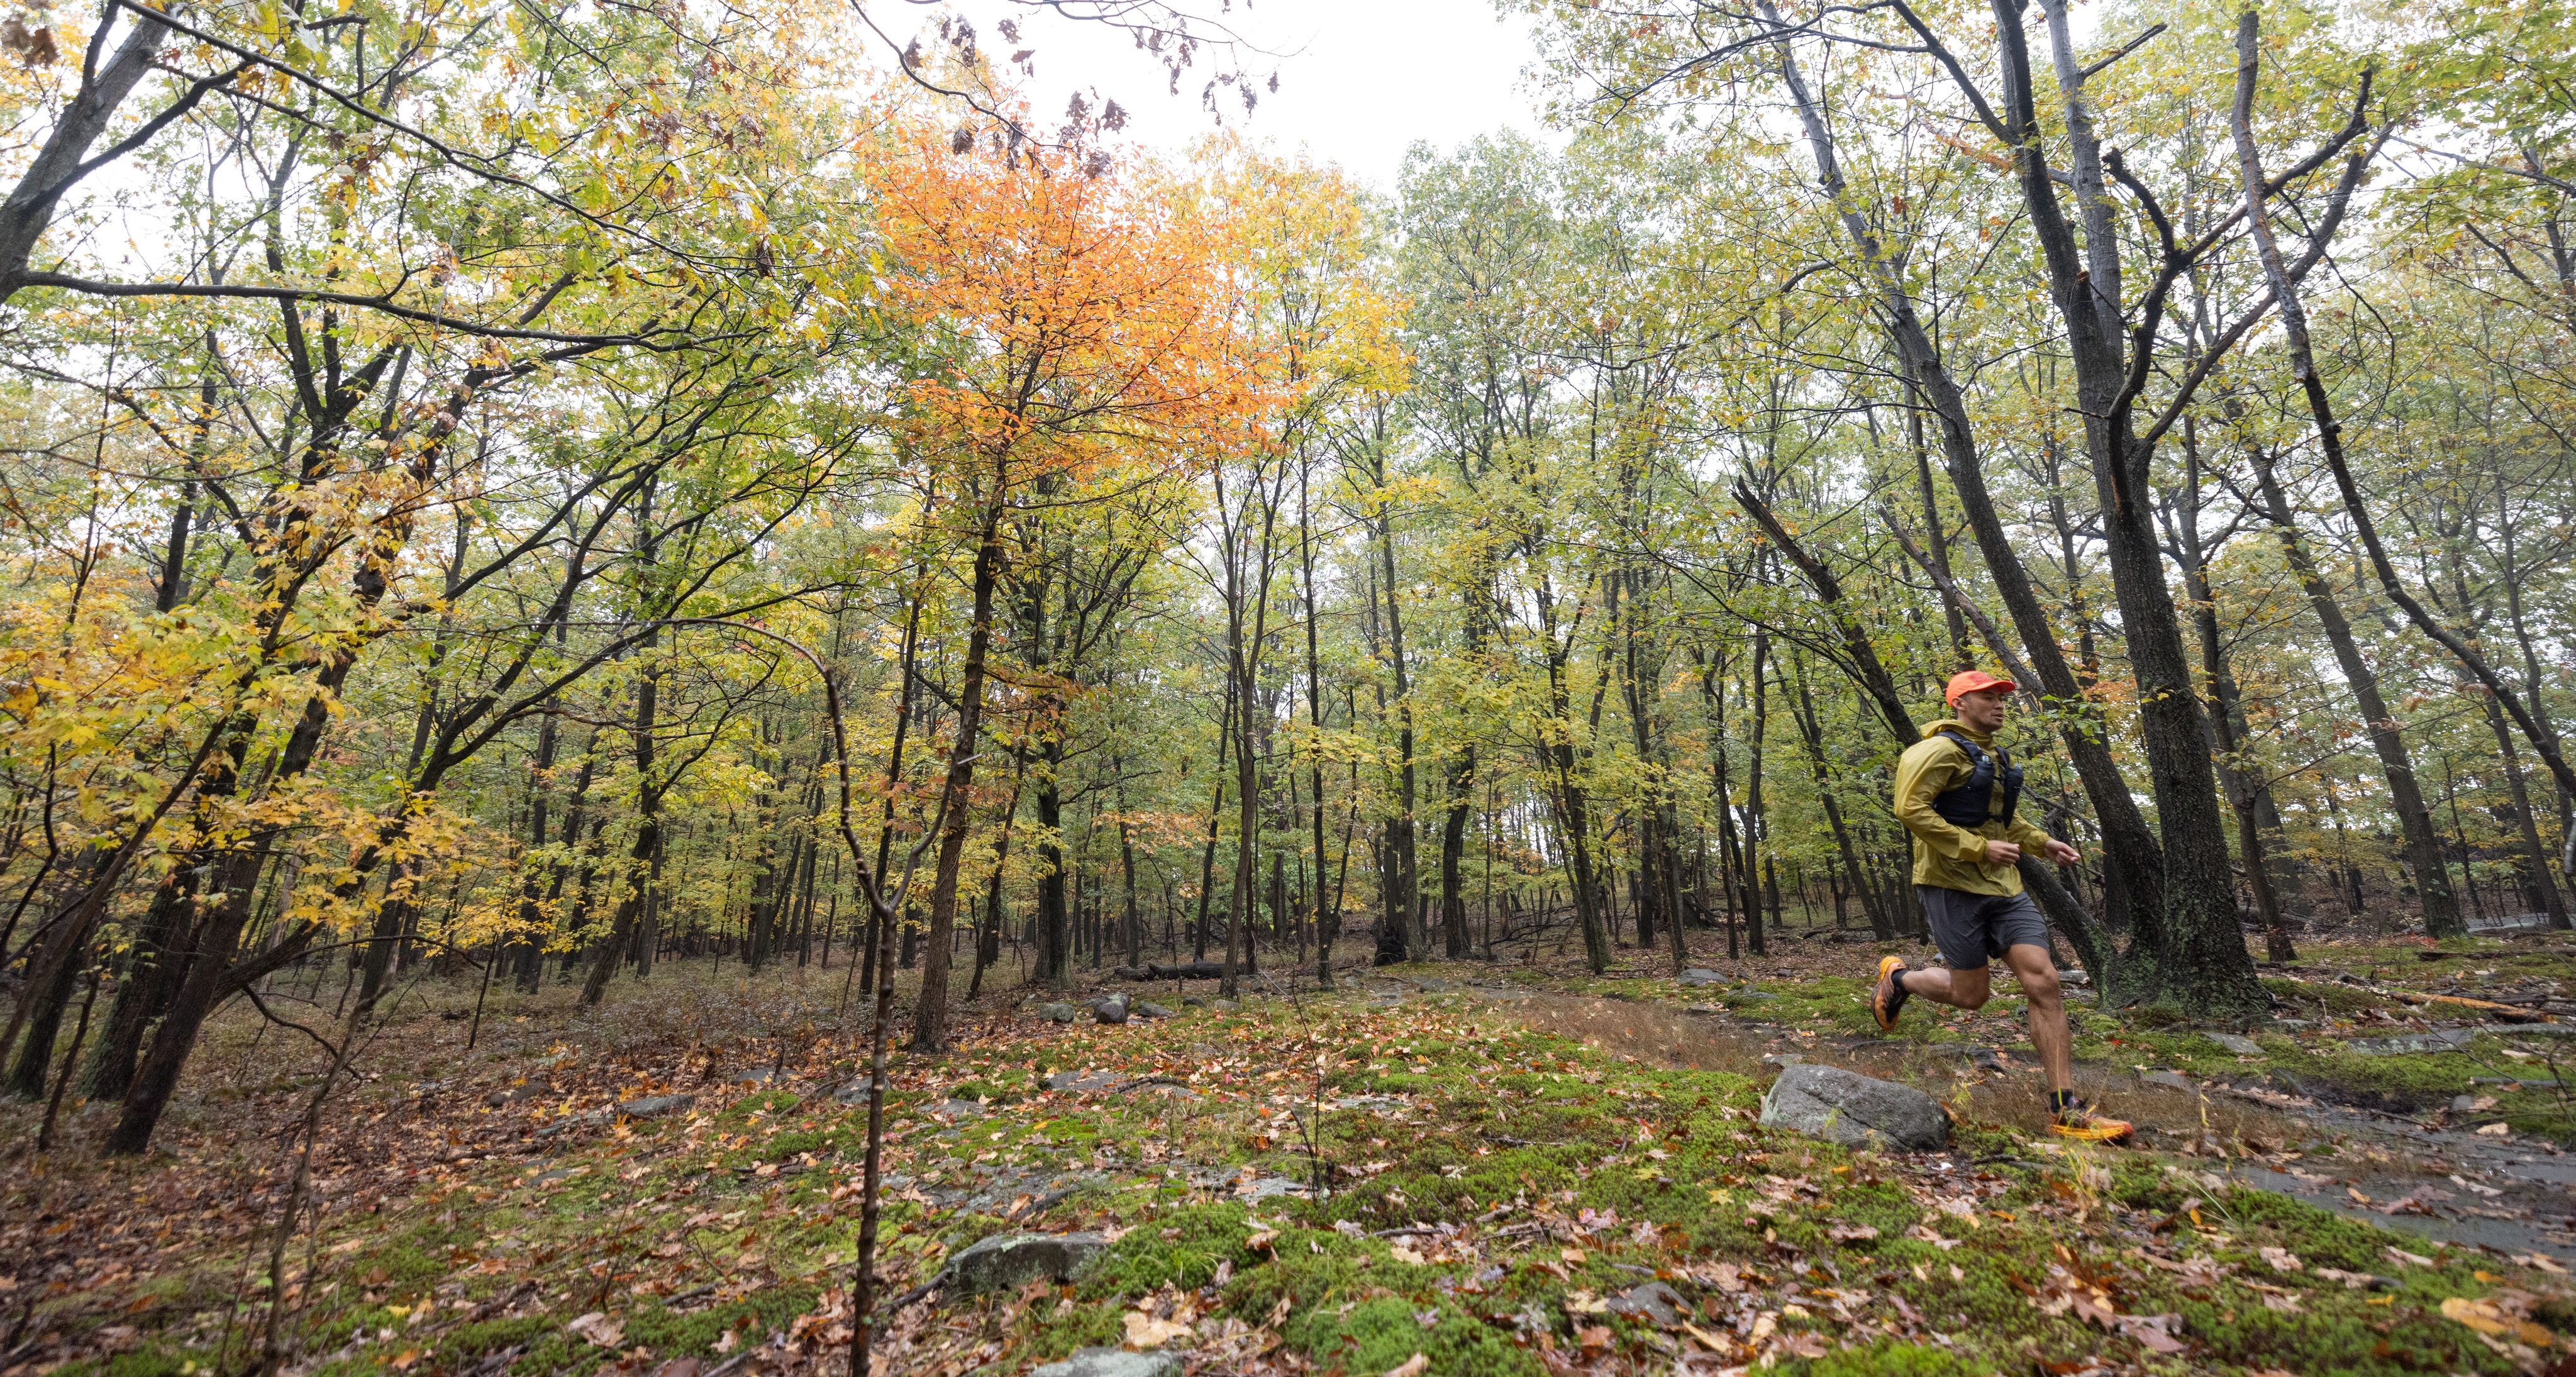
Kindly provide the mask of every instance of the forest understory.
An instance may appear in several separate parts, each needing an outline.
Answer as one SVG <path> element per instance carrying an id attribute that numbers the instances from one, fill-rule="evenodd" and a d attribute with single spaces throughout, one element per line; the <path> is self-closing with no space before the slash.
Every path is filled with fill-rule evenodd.
<path id="1" fill-rule="evenodd" d="M 2141 1127 L 2126 1148 L 2052 1140 L 2012 986 L 1979 1013 L 1915 1014 L 1881 1038 L 1860 1001 L 1877 952 L 1924 950 L 1774 931 L 1769 954 L 1729 962 L 1719 934 L 1695 933 L 1692 984 L 1671 977 L 1668 953 L 1629 951 L 1597 978 L 1573 958 L 1371 966 L 1346 946 L 1333 992 L 1315 990 L 1311 967 L 1250 979 L 1236 1008 L 1205 982 L 1091 980 L 1075 998 L 1122 989 L 1170 1016 L 1057 1022 L 1025 985 L 964 1004 L 952 1054 L 895 1058 L 888 1098 L 885 1287 L 910 1297 L 876 1345 L 881 1372 L 1018 1373 L 1090 1345 L 1171 1352 L 1193 1373 L 1726 1372 L 1963 1374 L 2565 1372 L 2576 1349 L 2576 1156 L 2553 1011 L 2576 1000 L 2576 941 L 2546 931 L 2497 940 L 2313 936 L 2296 966 L 2264 968 L 2279 1017 L 2236 1051 L 2199 1031 L 2071 1000 L 2082 1086 Z M 43 1105 L 5 1108 L 5 1375 L 244 1372 L 271 1351 L 287 1373 L 556 1374 L 845 1372 L 865 1111 L 859 1023 L 838 1006 L 846 971 L 817 967 L 757 976 L 673 960 L 584 1011 L 572 986 L 529 997 L 429 975 L 400 985 L 316 1110 L 331 1053 L 240 1003 L 216 1022 L 151 1156 L 103 1159 L 83 1148 L 112 1122 L 112 1104 L 67 1111 L 57 1152 L 30 1150 Z M 1754 1122 L 1769 1075 L 1800 1058 L 1917 1084 L 1943 1100 L 1956 1123 L 1949 1150 L 1911 1155 L 1847 1149 Z M 1026 1233 L 1098 1240 L 1068 1279 L 914 1292 L 977 1240 Z M 310 1114 L 319 1126 L 302 1207 L 285 1217 L 297 1159 L 278 1148 Z M 2388 1050 L 2430 1033 L 2436 1051 Z"/>

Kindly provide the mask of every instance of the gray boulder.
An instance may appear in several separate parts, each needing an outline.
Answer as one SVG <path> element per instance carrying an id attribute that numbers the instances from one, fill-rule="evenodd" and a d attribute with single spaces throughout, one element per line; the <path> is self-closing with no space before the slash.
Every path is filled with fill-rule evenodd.
<path id="1" fill-rule="evenodd" d="M 1921 1091 L 1838 1068 L 1804 1063 L 1785 1067 L 1764 1098 L 1759 1122 L 1847 1145 L 1906 1151 L 1927 1151 L 1947 1145 L 1951 1123 L 1939 1104 Z"/>
<path id="2" fill-rule="evenodd" d="M 1078 1014 L 1074 1005 L 1059 1001 L 1045 1004 L 1039 1010 L 1040 1016 L 1051 1021 L 1059 1023 L 1072 1023 Z"/>
<path id="3" fill-rule="evenodd" d="M 692 1093 L 660 1096 L 649 1096 L 619 1103 L 616 1107 L 617 1112 L 630 1118 L 648 1118 L 686 1110 L 694 1105 L 696 1098 Z"/>
<path id="4" fill-rule="evenodd" d="M 1132 1352 L 1114 1347 L 1092 1347 L 1078 1350 L 1065 1360 L 1040 1366 L 1032 1372 L 1031 1377 L 1181 1377 L 1185 1367 L 1178 1356 L 1162 1352 Z"/>
<path id="5" fill-rule="evenodd" d="M 863 1076 L 857 1080 L 839 1089 L 834 1096 L 835 1101 L 843 1105 L 859 1105 L 867 1102 L 871 1093 L 871 1078 Z"/>
<path id="6" fill-rule="evenodd" d="M 1703 968 L 1692 968 L 1684 970 L 1677 978 L 1678 983 L 1685 987 L 1696 987 L 1726 983 L 1726 977 L 1716 971 Z"/>
<path id="7" fill-rule="evenodd" d="M 1098 1022 L 1106 1024 L 1123 1024 L 1129 1016 L 1130 1008 L 1125 996 L 1114 996 L 1093 1002 L 1090 1006 Z"/>
<path id="8" fill-rule="evenodd" d="M 1131 1007 L 1132 1016 L 1145 1019 L 1157 1019 L 1171 1017 L 1174 1011 L 1151 1001 L 1137 1001 Z"/>
<path id="9" fill-rule="evenodd" d="M 1238 1012 L 1241 1007 L 1240 1002 L 1233 999 L 1219 998 L 1210 1002 L 1210 1007 L 1220 1012 Z"/>
<path id="10" fill-rule="evenodd" d="M 996 1235 L 979 1241 L 949 1259 L 944 1269 L 947 1287 L 966 1295 L 1011 1291 L 1041 1277 L 1066 1282 L 1084 1264 L 1108 1246 L 1097 1232 L 1055 1235 L 1039 1234 Z"/>
<path id="11" fill-rule="evenodd" d="M 2183 1091 L 2187 1093 L 2197 1093 L 2197 1087 L 2189 1080 L 2173 1070 L 2156 1070 L 2140 1074 L 2139 1078 L 2142 1084 Z"/>
<path id="12" fill-rule="evenodd" d="M 2228 1051 L 2241 1056 L 2260 1056 L 2265 1054 L 2262 1046 L 2251 1038 L 2238 1034 L 2219 1032 L 2203 1033 L 2207 1039 Z"/>

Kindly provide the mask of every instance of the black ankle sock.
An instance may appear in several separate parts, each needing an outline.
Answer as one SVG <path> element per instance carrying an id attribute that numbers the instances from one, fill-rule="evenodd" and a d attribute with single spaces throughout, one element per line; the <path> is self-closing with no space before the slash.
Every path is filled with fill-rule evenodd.
<path id="1" fill-rule="evenodd" d="M 2080 1098 L 2073 1090 L 2059 1090 L 2050 1092 L 2050 1107 L 2053 1113 L 2082 1104 Z"/>

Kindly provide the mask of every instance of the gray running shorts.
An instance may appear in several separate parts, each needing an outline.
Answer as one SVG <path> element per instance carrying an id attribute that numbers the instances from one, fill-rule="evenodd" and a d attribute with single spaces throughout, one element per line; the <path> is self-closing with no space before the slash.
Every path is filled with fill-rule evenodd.
<path id="1" fill-rule="evenodd" d="M 2013 945 L 2028 944 L 2047 950 L 2051 943 L 2044 918 L 2026 894 L 2003 896 L 1977 894 L 1942 887 L 1917 885 L 1916 892 L 1926 915 L 1927 925 L 1948 966 L 1953 969 L 1982 969 Z"/>

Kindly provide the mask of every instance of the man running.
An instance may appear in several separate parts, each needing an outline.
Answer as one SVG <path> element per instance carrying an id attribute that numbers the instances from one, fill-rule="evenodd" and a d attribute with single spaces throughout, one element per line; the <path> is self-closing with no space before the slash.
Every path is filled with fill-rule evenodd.
<path id="1" fill-rule="evenodd" d="M 1976 670 L 1951 677 L 1945 695 L 1954 717 L 1932 723 L 1897 763 L 1893 810 L 1914 837 L 1913 882 L 1947 969 L 1908 970 L 1900 956 L 1883 957 L 1871 1008 L 1881 1031 L 1892 1031 L 1905 1001 L 1913 994 L 1973 1012 L 1990 998 L 1989 960 L 1999 956 L 2018 979 L 2027 1000 L 2030 1034 L 2049 1078 L 2053 1133 L 2085 1141 L 2114 1141 L 2130 1135 L 2132 1125 L 2101 1114 L 2074 1093 L 2069 1032 L 2044 919 L 2024 892 L 2017 862 L 2027 847 L 2064 866 L 2080 859 L 2077 849 L 2014 815 L 2023 775 L 1992 743 L 2016 684 Z"/>

